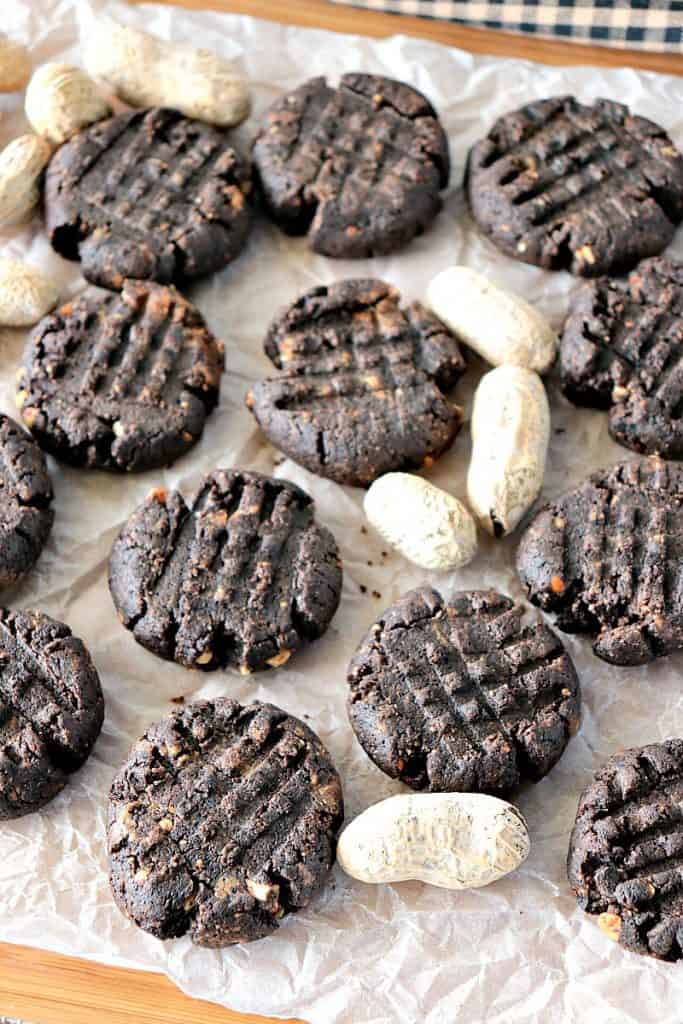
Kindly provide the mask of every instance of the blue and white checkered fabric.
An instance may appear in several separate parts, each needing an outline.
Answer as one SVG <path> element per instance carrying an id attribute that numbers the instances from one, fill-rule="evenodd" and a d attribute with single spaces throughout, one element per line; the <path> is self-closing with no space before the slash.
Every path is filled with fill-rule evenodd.
<path id="1" fill-rule="evenodd" d="M 531 33 L 536 35 L 620 47 L 683 53 L 683 0 L 631 0 L 625 3 L 618 0 L 501 0 L 373 0 L 332 0 L 337 3 L 351 2 L 356 6 L 381 11 L 449 20 L 473 26 L 510 31 Z"/>

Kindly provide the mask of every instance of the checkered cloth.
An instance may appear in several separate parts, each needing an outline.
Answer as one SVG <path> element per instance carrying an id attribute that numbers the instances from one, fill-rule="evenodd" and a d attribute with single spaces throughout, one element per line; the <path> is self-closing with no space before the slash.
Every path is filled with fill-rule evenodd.
<path id="1" fill-rule="evenodd" d="M 376 10 L 450 20 L 468 25 L 517 32 L 525 32 L 541 36 L 620 47 L 683 53 L 683 0 L 631 0 L 625 3 L 618 0 L 506 0 L 370 0 L 331 0 L 337 3 L 351 2 L 356 6 Z"/>

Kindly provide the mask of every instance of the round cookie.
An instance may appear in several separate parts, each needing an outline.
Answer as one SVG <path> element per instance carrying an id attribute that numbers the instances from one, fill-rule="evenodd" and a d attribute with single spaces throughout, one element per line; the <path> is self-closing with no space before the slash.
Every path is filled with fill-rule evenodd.
<path id="1" fill-rule="evenodd" d="M 683 901 L 680 884 L 683 849 L 683 739 L 670 739 L 662 742 L 628 750 L 611 757 L 582 793 L 570 842 L 568 858 L 568 877 L 580 907 L 590 914 L 598 914 L 598 925 L 610 938 L 629 950 L 667 961 L 683 959 Z"/>
<path id="2" fill-rule="evenodd" d="M 52 508 L 53 491 L 44 456 L 39 447 L 23 429 L 8 416 L 0 413 L 0 588 L 12 585 L 24 576 L 35 564 L 49 536 L 54 520 L 54 512 Z"/>
<path id="3" fill-rule="evenodd" d="M 52 246 L 67 259 L 80 259 L 87 281 L 118 290 L 125 278 L 146 279 L 175 284 L 219 270 L 237 256 L 244 245 L 251 226 L 250 167 L 227 142 L 227 135 L 200 121 L 189 119 L 171 109 L 155 108 L 120 114 L 87 128 L 59 148 L 47 168 L 45 183 L 45 218 Z"/>
<path id="4" fill-rule="evenodd" d="M 523 608 L 493 590 L 456 592 L 448 602 L 426 585 L 402 596 L 371 628 L 349 664 L 348 714 L 354 733 L 369 757 L 387 774 L 420 791 L 505 794 L 525 780 L 541 780 L 557 762 L 580 721 L 580 687 L 573 665 L 558 638 L 541 621 L 525 627 L 522 623 Z"/>
<path id="5" fill-rule="evenodd" d="M 683 265 L 663 258 L 654 258 L 640 263 L 627 281 L 605 278 L 585 284 L 574 297 L 559 348 L 563 392 L 570 400 L 580 405 L 609 410 L 609 432 L 617 442 L 639 452 L 673 458 L 683 458 L 683 376 L 680 365 L 683 354 Z"/>
<path id="6" fill-rule="evenodd" d="M 223 347 L 210 332 L 198 310 L 171 286 L 126 280 L 120 293 L 88 288 L 79 297 L 45 317 L 31 333 L 25 349 L 17 399 L 24 420 L 43 448 L 71 465 L 119 471 L 140 471 L 169 464 L 189 450 L 201 436 L 207 416 L 217 403 L 223 363 Z"/>
<path id="7" fill-rule="evenodd" d="M 207 476 L 189 504 L 178 491 L 154 490 L 124 525 L 112 549 L 109 566 L 109 586 L 120 619 L 139 643 L 160 656 L 188 667 L 211 669 L 237 667 L 242 674 L 283 665 L 302 644 L 324 634 L 341 598 L 342 570 L 337 545 L 331 533 L 315 521 L 312 498 L 290 482 L 240 470 L 217 470 Z"/>
<path id="8" fill-rule="evenodd" d="M 98 674 L 82 641 L 73 636 L 69 627 L 38 611 L 14 611 L 0 608 L 0 819 L 14 818 L 37 810 L 64 789 L 70 775 L 85 763 L 100 732 L 104 715 L 104 702 Z"/>
<path id="9" fill-rule="evenodd" d="M 194 702 L 151 726 L 134 746 L 111 786 L 109 809 L 110 882 L 117 906 L 141 928 L 163 939 L 189 934 L 198 946 L 219 947 L 260 938 L 276 929 L 284 916 L 305 907 L 323 886 L 335 859 L 336 835 L 344 818 L 341 782 L 325 746 L 305 724 L 272 705 L 257 702 L 244 706 L 228 698 Z"/>
<path id="10" fill-rule="evenodd" d="M 408 85 L 376 75 L 347 73 L 336 88 L 328 85 L 324 77 L 314 78 L 278 99 L 267 112 L 253 147 L 253 157 L 267 209 L 275 221 L 289 234 L 307 234 L 313 251 L 332 257 L 359 258 L 393 252 L 427 229 L 441 208 L 440 192 L 449 182 L 448 141 L 432 106 L 422 94 Z"/>
<path id="11" fill-rule="evenodd" d="M 559 627 L 568 632 L 586 633 L 594 637 L 593 651 L 602 660 L 619 665 L 642 665 L 683 647 L 683 469 L 654 458 L 621 463 L 591 475 L 584 483 L 540 509 L 522 537 L 517 556 L 518 573 L 531 600 L 544 610 L 556 614 Z"/>
<path id="12" fill-rule="evenodd" d="M 311 471 L 344 484 L 366 486 L 384 472 L 428 465 L 450 446 L 462 423 L 462 411 L 444 396 L 463 373 L 466 365 L 457 342 L 442 322 L 416 302 L 402 310 L 398 290 L 383 282 L 371 279 L 352 279 L 310 289 L 277 316 L 265 339 L 265 352 L 282 373 L 257 383 L 249 392 L 245 401 L 271 443 Z"/>
<path id="13" fill-rule="evenodd" d="M 676 226 L 683 218 L 683 158 L 663 129 L 645 118 L 633 115 L 625 105 L 601 98 L 588 107 L 571 96 L 561 96 L 529 104 L 498 119 L 489 132 L 470 152 L 467 173 L 467 189 L 471 212 L 483 232 L 503 251 L 518 259 L 550 269 L 564 269 L 590 277 L 633 267 L 641 258 L 659 254 L 672 239 Z"/>

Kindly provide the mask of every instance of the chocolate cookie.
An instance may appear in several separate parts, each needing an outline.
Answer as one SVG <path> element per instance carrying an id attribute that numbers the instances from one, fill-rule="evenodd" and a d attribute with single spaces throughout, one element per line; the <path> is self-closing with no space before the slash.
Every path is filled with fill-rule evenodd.
<path id="1" fill-rule="evenodd" d="M 616 441 L 637 451 L 672 458 L 683 458 L 683 373 L 680 365 L 683 354 L 683 266 L 660 257 L 642 262 L 626 281 L 603 278 L 583 286 L 572 303 L 560 347 L 562 386 L 567 397 L 576 404 L 609 409 L 609 431 Z"/>
<path id="2" fill-rule="evenodd" d="M 386 471 L 429 464 L 450 446 L 462 423 L 462 411 L 444 396 L 464 371 L 465 363 L 457 342 L 444 325 L 417 302 L 402 310 L 397 289 L 374 279 L 353 279 L 315 288 L 304 294 L 274 320 L 265 341 L 266 354 L 283 373 L 258 383 L 247 395 L 247 403 L 271 443 L 311 471 L 345 484 L 364 486 Z"/>
<path id="3" fill-rule="evenodd" d="M 284 916 L 305 907 L 322 887 L 335 858 L 336 835 L 344 817 L 340 779 L 325 747 L 305 724 L 272 705 L 255 702 L 246 706 L 226 698 L 195 702 L 152 725 L 133 748 L 111 787 L 109 810 L 110 883 L 118 907 L 140 927 L 163 939 L 189 934 L 198 946 L 217 947 L 258 939 L 275 930 Z"/>
<path id="4" fill-rule="evenodd" d="M 482 231 L 502 250 L 515 258 L 550 269 L 566 269 L 589 278 L 634 265 L 643 257 L 659 254 L 671 241 L 676 226 L 683 218 L 683 158 L 663 129 L 643 117 L 632 115 L 625 105 L 601 98 L 589 107 L 566 95 L 529 104 L 500 118 L 482 141 L 474 145 L 468 160 L 467 189 L 471 210 Z"/>
<path id="5" fill-rule="evenodd" d="M 290 482 L 240 470 L 217 470 L 207 476 L 188 506 L 179 492 L 154 491 L 128 519 L 113 546 L 109 569 L 110 590 L 121 620 L 138 642 L 159 656 L 189 667 L 208 669 L 236 667 L 243 673 L 283 665 L 304 642 L 323 635 L 338 606 L 343 573 L 334 536 L 314 520 L 312 498 Z"/>
<path id="6" fill-rule="evenodd" d="M 546 611 L 556 613 L 558 626 L 566 631 L 594 635 L 593 651 L 601 659 L 617 665 L 641 665 L 683 647 L 683 469 L 654 459 L 644 459 L 615 465 L 592 475 L 583 484 L 544 507 L 532 521 L 521 540 L 517 555 L 518 572 L 531 600 Z"/>
<path id="7" fill-rule="evenodd" d="M 590 914 L 599 914 L 598 924 L 609 937 L 629 950 L 669 961 L 683 959 L 683 897 L 681 893 L 681 867 L 683 852 L 683 739 L 670 739 L 663 742 L 629 750 L 611 757 L 582 793 L 570 842 L 568 861 L 568 878 L 581 908 Z"/>
<path id="8" fill-rule="evenodd" d="M 124 281 L 121 293 L 88 288 L 78 298 L 45 317 L 32 332 L 25 350 L 17 399 L 23 418 L 43 448 L 69 464 L 122 471 L 139 471 L 169 464 L 190 449 L 201 436 L 207 416 L 217 403 L 224 350 L 207 328 L 198 310 L 172 287 L 137 281 Z"/>
<path id="9" fill-rule="evenodd" d="M 171 109 L 150 109 L 121 114 L 91 126 L 58 148 L 48 167 L 45 182 L 45 217 L 52 246 L 67 259 L 81 259 L 84 277 L 94 283 L 118 290 L 126 277 L 176 283 L 218 270 L 240 254 L 251 226 L 249 166 L 228 143 L 226 134 Z"/>
<path id="10" fill-rule="evenodd" d="M 51 530 L 55 513 L 51 507 L 53 492 L 44 456 L 39 447 L 23 429 L 8 416 L 0 414 L 0 587 L 5 587 L 15 583 L 29 571 L 38 559 Z"/>
<path id="11" fill-rule="evenodd" d="M 332 257 L 368 257 L 394 251 L 428 228 L 441 208 L 440 192 L 449 182 L 448 142 L 432 106 L 422 94 L 409 86 L 381 76 L 350 73 L 343 75 L 337 88 L 330 87 L 323 77 L 314 78 L 278 99 L 268 111 L 253 147 L 253 157 L 267 208 L 275 221 L 289 234 L 307 234 L 313 251 Z"/>
<path id="12" fill-rule="evenodd" d="M 100 732 L 104 715 L 104 702 L 98 674 L 83 643 L 73 636 L 69 627 L 38 611 L 14 611 L 0 608 L 0 819 L 14 818 L 36 810 L 48 802 L 65 787 L 69 775 L 84 765 Z"/>
<path id="13" fill-rule="evenodd" d="M 387 774 L 418 790 L 506 794 L 524 780 L 541 780 L 557 762 L 580 721 L 580 688 L 573 664 L 557 637 L 541 622 L 522 626 L 523 608 L 493 590 L 456 592 L 448 603 L 434 590 L 425 586 L 403 595 L 371 628 L 350 663 L 348 713 L 354 732 L 369 757 Z"/>

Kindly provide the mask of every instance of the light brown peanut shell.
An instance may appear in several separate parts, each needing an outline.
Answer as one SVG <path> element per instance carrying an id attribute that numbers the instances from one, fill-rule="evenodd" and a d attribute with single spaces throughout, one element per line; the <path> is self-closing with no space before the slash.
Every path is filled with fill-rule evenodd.
<path id="1" fill-rule="evenodd" d="M 459 568 L 472 560 L 477 550 L 477 531 L 475 521 L 465 506 L 452 495 L 414 474 L 394 472 L 381 475 L 371 486 L 364 497 L 364 511 L 369 521 L 385 540 L 413 563 L 423 568 L 444 571 Z"/>
<path id="2" fill-rule="evenodd" d="M 7 93 L 21 91 L 26 85 L 30 77 L 31 65 L 29 53 L 25 46 L 11 39 L 4 34 L 0 32 L 0 93 Z"/>
<path id="3" fill-rule="evenodd" d="M 520 296 L 495 283 L 482 274 L 466 266 L 453 266 L 440 272 L 430 282 L 427 293 L 427 305 L 453 332 L 457 337 L 493 366 L 509 364 L 528 368 L 542 374 L 550 368 L 556 357 L 557 337 L 552 327 L 542 314 Z"/>
<path id="4" fill-rule="evenodd" d="M 101 18 L 94 25 L 86 40 L 84 48 L 84 63 L 90 74 L 107 82 L 119 98 L 136 107 L 160 106 L 171 107 L 192 118 L 196 118 L 221 127 L 231 127 L 246 119 L 250 109 L 249 93 L 244 79 L 233 63 L 206 49 L 198 49 L 168 42 L 138 30 L 120 25 L 110 19 Z"/>
<path id="5" fill-rule="evenodd" d="M 0 326 L 23 327 L 35 324 L 52 309 L 56 306 L 59 298 L 59 288 L 57 283 L 50 275 L 39 269 L 21 261 L 7 258 L 0 260 Z"/>
<path id="6" fill-rule="evenodd" d="M 460 890 L 486 886 L 516 869 L 527 857 L 530 846 L 526 823 L 514 806 L 498 798 L 476 793 L 399 794 L 371 806 L 346 827 L 338 840 L 337 859 L 343 870 L 352 877 L 368 883 L 390 883 L 408 880 L 417 880 L 445 888 Z"/>
<path id="7" fill-rule="evenodd" d="M 25 108 L 27 118 L 36 132 L 55 144 L 60 144 L 88 126 L 108 116 L 111 112 L 111 108 L 100 92 L 98 86 L 82 69 L 59 63 L 49 63 L 40 67 L 32 77 L 26 93 Z"/>
<path id="8" fill-rule="evenodd" d="M 42 173 L 52 154 L 52 148 L 46 140 L 34 134 L 26 134 L 15 139 L 6 146 L 0 154 L 0 228 L 21 223 L 29 218 L 40 198 L 40 181 Z"/>
<path id="9" fill-rule="evenodd" d="M 503 365 L 482 376 L 475 395 L 471 421 L 472 451 L 467 481 L 467 494 L 469 506 L 483 527 L 495 537 L 512 532 L 539 495 L 543 483 L 550 432 L 550 411 L 544 386 L 538 374 L 520 367 Z"/>

